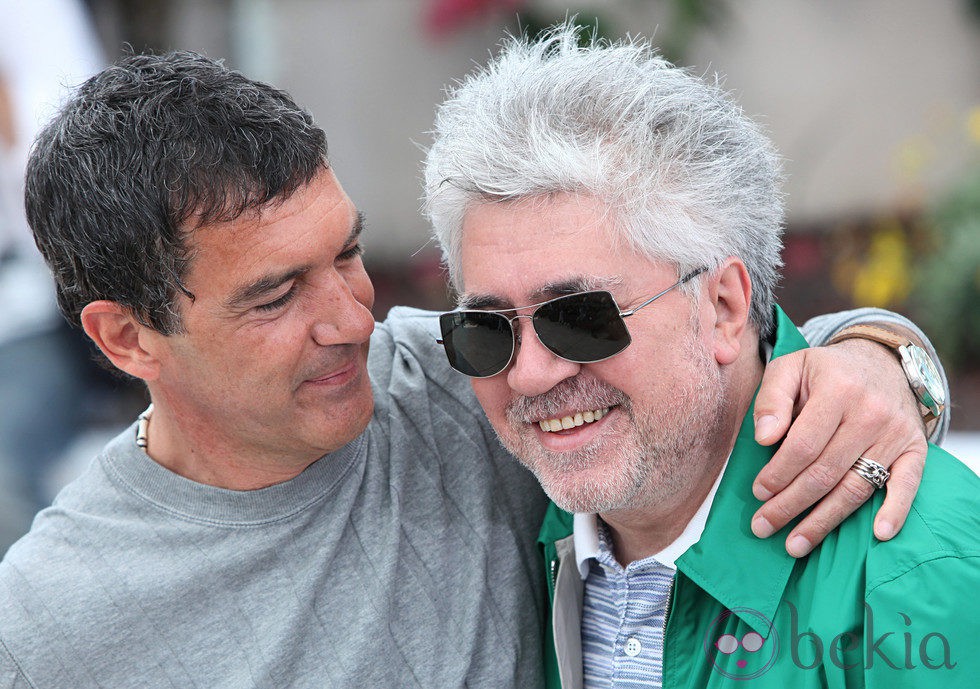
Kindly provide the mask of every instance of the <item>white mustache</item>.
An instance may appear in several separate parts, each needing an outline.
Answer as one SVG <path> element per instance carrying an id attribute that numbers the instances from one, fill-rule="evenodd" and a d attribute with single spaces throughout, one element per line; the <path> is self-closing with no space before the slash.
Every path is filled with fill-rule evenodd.
<path id="1" fill-rule="evenodd" d="M 505 409 L 508 421 L 522 423 L 534 423 L 542 419 L 552 418 L 570 409 L 600 409 L 628 403 L 628 396 L 617 388 L 592 378 L 577 376 L 561 382 L 544 394 L 533 397 L 518 397 Z"/>

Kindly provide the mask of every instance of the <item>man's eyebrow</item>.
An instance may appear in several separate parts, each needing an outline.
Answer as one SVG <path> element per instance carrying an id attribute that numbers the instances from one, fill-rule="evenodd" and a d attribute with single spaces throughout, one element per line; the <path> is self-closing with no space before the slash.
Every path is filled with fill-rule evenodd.
<path id="1" fill-rule="evenodd" d="M 344 242 L 344 247 L 346 247 L 359 238 L 365 228 L 365 214 L 361 211 L 357 211 L 351 230 Z"/>
<path id="2" fill-rule="evenodd" d="M 510 304 L 501 298 L 493 295 L 485 294 L 461 294 L 458 299 L 458 308 L 466 310 L 500 310 L 508 308 Z"/>
<path id="3" fill-rule="evenodd" d="M 310 266 L 301 266 L 281 273 L 265 276 L 236 290 L 232 296 L 227 300 L 226 305 L 229 309 L 241 308 L 257 299 L 274 291 L 285 283 L 298 277 L 309 270 Z"/>
<path id="4" fill-rule="evenodd" d="M 517 307 L 504 298 L 490 294 L 463 294 L 459 296 L 458 301 L 459 308 L 469 310 L 507 310 L 537 303 L 561 296 L 587 291 L 606 289 L 623 283 L 622 278 L 616 277 L 576 276 L 545 284 L 530 294 L 528 302 Z"/>
<path id="5" fill-rule="evenodd" d="M 304 265 L 276 274 L 265 276 L 236 290 L 228 300 L 226 306 L 231 309 L 240 308 L 267 294 L 272 292 L 284 284 L 300 276 L 310 270 L 311 266 Z M 358 210 L 350 231 L 342 244 L 345 248 L 357 240 L 364 229 L 364 213 Z"/>
<path id="6" fill-rule="evenodd" d="M 609 277 L 588 275 L 571 277 L 545 284 L 529 295 L 534 303 L 557 297 L 588 291 L 602 290 L 621 285 L 623 281 L 621 277 Z"/>

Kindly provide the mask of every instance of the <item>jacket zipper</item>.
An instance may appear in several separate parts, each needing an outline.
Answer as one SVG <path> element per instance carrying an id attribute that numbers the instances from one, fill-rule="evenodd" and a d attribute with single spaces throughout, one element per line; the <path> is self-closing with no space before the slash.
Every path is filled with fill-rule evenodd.
<path id="1" fill-rule="evenodd" d="M 664 618 L 661 635 L 663 646 L 663 656 L 661 666 L 661 687 L 666 687 L 666 671 L 668 651 L 667 646 L 667 639 L 666 634 L 668 621 L 672 600 L 674 588 L 678 574 L 675 570 L 668 589 L 668 594 L 665 606 Z"/>

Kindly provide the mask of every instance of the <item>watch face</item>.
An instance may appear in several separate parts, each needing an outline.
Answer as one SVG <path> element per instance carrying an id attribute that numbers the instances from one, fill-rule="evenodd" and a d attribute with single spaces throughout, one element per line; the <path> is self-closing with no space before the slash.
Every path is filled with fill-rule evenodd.
<path id="1" fill-rule="evenodd" d="M 942 407 L 946 402 L 944 388 L 938 372 L 932 361 L 921 347 L 911 345 L 907 347 L 913 370 L 909 374 L 916 373 L 926 395 L 931 398 L 932 405 L 929 400 L 923 399 L 922 402 L 928 407 Z"/>

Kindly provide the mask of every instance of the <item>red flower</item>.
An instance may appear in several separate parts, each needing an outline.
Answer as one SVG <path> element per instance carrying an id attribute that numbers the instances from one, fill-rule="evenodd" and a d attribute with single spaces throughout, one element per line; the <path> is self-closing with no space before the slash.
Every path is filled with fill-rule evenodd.
<path id="1" fill-rule="evenodd" d="M 428 32 L 438 37 L 444 36 L 475 20 L 497 13 L 514 13 L 524 4 L 527 0 L 430 0 L 425 15 L 424 23 Z"/>

